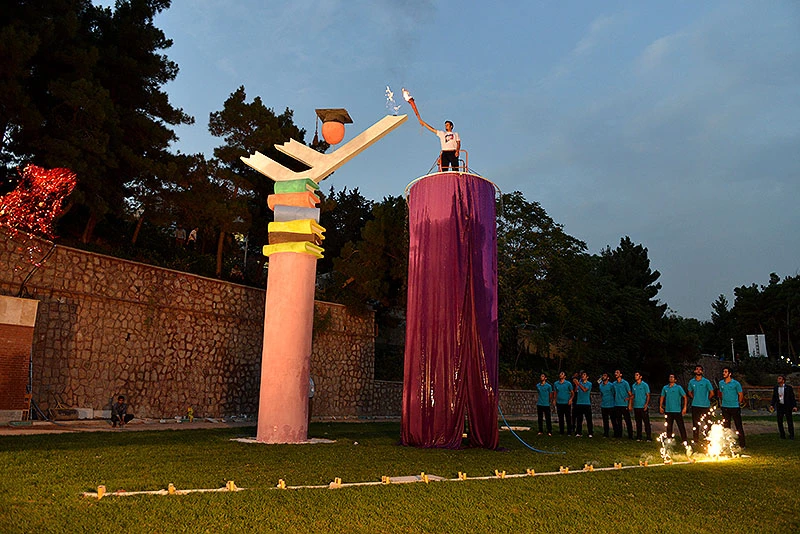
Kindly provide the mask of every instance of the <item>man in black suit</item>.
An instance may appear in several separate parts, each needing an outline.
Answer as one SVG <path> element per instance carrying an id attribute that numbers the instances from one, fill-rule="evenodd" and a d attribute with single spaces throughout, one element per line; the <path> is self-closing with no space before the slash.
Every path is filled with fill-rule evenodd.
<path id="1" fill-rule="evenodd" d="M 777 378 L 777 385 L 774 387 L 771 405 L 777 412 L 777 422 L 781 440 L 786 438 L 783 423 L 784 416 L 786 417 L 788 430 L 789 439 L 794 439 L 793 411 L 798 411 L 796 400 L 791 385 L 785 383 L 785 376 L 780 374 Z"/>

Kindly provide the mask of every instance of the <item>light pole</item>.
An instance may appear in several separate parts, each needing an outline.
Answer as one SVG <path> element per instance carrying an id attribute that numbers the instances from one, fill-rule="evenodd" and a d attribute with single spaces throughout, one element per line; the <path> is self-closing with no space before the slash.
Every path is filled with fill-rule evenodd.
<path id="1" fill-rule="evenodd" d="M 731 343 L 731 348 L 732 358 L 732 362 L 735 363 L 735 359 L 734 344 L 734 338 L 732 338 L 730 339 Z"/>

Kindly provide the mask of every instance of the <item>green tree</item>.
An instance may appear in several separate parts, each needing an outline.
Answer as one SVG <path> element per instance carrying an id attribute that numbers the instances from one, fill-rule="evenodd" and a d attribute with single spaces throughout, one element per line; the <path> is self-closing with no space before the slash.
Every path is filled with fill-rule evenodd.
<path id="1" fill-rule="evenodd" d="M 722 356 L 729 354 L 730 346 L 730 340 L 735 337 L 735 331 L 736 321 L 734 313 L 729 307 L 729 303 L 725 295 L 720 294 L 716 300 L 711 305 L 712 310 L 710 328 L 710 334 L 704 347 L 705 352 Z"/>
<path id="2" fill-rule="evenodd" d="M 778 356 L 787 356 L 796 360 L 798 339 L 800 335 L 800 276 L 788 277 L 781 280 L 776 273 L 771 273 L 769 286 L 760 286 L 754 284 L 739 287 L 734 289 L 735 300 L 732 312 L 735 318 L 735 341 L 737 355 L 746 353 L 745 336 L 749 334 L 764 334 L 766 338 L 768 354 Z"/>
<path id="3" fill-rule="evenodd" d="M 318 262 L 318 273 L 329 273 L 333 270 L 334 260 L 340 257 L 345 244 L 349 242 L 356 243 L 361 239 L 362 232 L 366 224 L 374 218 L 373 214 L 374 202 L 365 198 L 357 188 L 349 191 L 346 187 L 337 193 L 332 186 L 328 194 L 324 196 L 320 206 L 320 223 L 326 230 L 324 245 L 324 258 Z"/>
<path id="4" fill-rule="evenodd" d="M 503 195 L 498 205 L 498 302 L 501 361 L 514 368 L 521 364 L 520 357 L 532 355 L 559 360 L 559 367 L 563 359 L 580 350 L 575 342 L 581 330 L 581 320 L 575 312 L 577 295 L 586 288 L 587 264 L 585 254 L 585 243 L 569 235 L 550 217 L 539 203 L 527 201 L 520 191 Z"/>
<path id="5" fill-rule="evenodd" d="M 618 366 L 631 371 L 633 367 L 643 367 L 648 360 L 663 358 L 665 338 L 662 320 L 668 306 L 655 299 L 662 285 L 657 281 L 660 276 L 659 271 L 651 269 L 647 248 L 635 244 L 625 235 L 616 249 L 605 248 L 598 259 L 595 273 L 597 286 L 600 290 L 596 295 L 604 312 L 604 320 L 594 344 L 599 347 L 598 356 L 605 366 Z"/>
<path id="6" fill-rule="evenodd" d="M 169 145 L 176 137 L 170 126 L 192 123 L 193 119 L 170 104 L 162 86 L 176 77 L 179 68 L 162 53 L 172 44 L 153 23 L 155 16 L 170 5 L 169 0 L 119 0 L 114 9 L 95 6 L 88 0 L 11 0 L 5 4 L 0 32 L 3 37 L 0 60 L 12 66 L 0 82 L 0 123 L 3 139 L 1 160 L 8 167 L 27 159 L 46 167 L 67 166 L 78 174 L 78 185 L 71 202 L 81 208 L 68 213 L 67 217 L 85 219 L 80 240 L 89 242 L 96 224 L 107 214 L 119 215 L 124 211 L 130 185 L 145 176 L 158 176 Z"/>
<path id="7" fill-rule="evenodd" d="M 212 135 L 223 138 L 224 143 L 213 150 L 218 164 L 214 179 L 228 191 L 227 195 L 234 199 L 243 199 L 242 210 L 231 214 L 232 218 L 228 221 L 221 221 L 218 229 L 217 250 L 217 276 L 221 275 L 223 248 L 226 238 L 233 230 L 233 221 L 240 220 L 248 222 L 236 231 L 244 233 L 253 230 L 249 240 L 257 251 L 268 241 L 267 227 L 273 216 L 267 206 L 267 197 L 274 192 L 272 181 L 253 170 L 241 161 L 240 157 L 247 156 L 259 151 L 290 169 L 299 171 L 308 167 L 275 150 L 274 145 L 284 143 L 292 138 L 304 144 L 305 130 L 297 127 L 293 122 L 293 112 L 287 108 L 280 115 L 276 115 L 273 109 L 267 107 L 258 96 L 248 103 L 245 87 L 241 86 L 226 99 L 222 110 L 210 113 L 209 130 Z M 259 253 L 259 261 L 264 261 Z"/>
<path id="8" fill-rule="evenodd" d="M 353 311 L 374 310 L 377 329 L 375 363 L 376 378 L 393 380 L 402 379 L 404 329 L 403 322 L 407 291 L 408 253 L 407 204 L 402 197 L 387 196 L 382 202 L 373 204 L 372 211 L 368 218 L 364 214 L 360 194 L 355 190 L 349 194 L 345 191 L 341 192 L 346 205 L 353 209 L 337 210 L 345 236 L 354 230 L 365 220 L 358 239 L 344 243 L 338 256 L 333 259 L 333 270 L 327 276 L 329 283 L 320 297 L 345 304 Z M 328 255 L 328 238 L 324 243 Z"/>
<path id="9" fill-rule="evenodd" d="M 408 260 L 407 205 L 402 197 L 389 196 L 373 206 L 371 219 L 365 223 L 358 242 L 349 241 L 342 247 L 340 255 L 333 259 L 334 269 L 331 284 L 325 292 L 325 298 L 346 304 L 356 309 L 362 309 L 368 306 L 388 309 L 405 308 L 406 298 Z"/>

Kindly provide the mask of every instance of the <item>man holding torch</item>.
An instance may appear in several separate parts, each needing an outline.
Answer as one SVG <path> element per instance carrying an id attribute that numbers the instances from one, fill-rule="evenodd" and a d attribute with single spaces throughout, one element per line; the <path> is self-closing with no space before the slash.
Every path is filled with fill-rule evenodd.
<path id="1" fill-rule="evenodd" d="M 437 130 L 421 119 L 419 112 L 414 99 L 407 90 L 403 88 L 403 95 L 405 100 L 409 102 L 417 117 L 420 124 L 439 137 L 441 145 L 440 166 L 441 171 L 458 171 L 459 167 L 459 154 L 461 146 L 461 142 L 458 133 L 453 130 L 454 126 L 451 121 L 445 121 L 445 131 Z"/>

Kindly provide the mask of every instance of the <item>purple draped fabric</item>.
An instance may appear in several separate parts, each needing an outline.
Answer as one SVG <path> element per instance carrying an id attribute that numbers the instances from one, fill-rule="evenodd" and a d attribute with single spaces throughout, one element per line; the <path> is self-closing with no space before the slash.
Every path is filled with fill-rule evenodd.
<path id="1" fill-rule="evenodd" d="M 461 444 L 466 412 L 469 423 L 470 445 L 493 449 L 498 446 L 498 333 L 497 310 L 497 253 L 494 185 L 474 174 L 438 173 L 422 179 L 412 186 L 409 196 L 409 230 L 410 236 L 404 382 L 402 409 L 402 443 L 422 447 L 458 448 Z"/>

